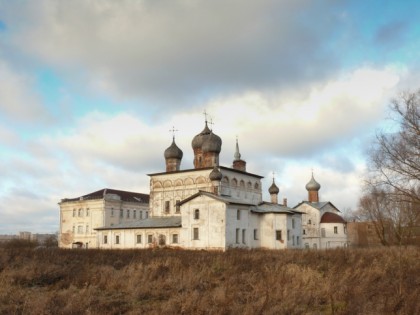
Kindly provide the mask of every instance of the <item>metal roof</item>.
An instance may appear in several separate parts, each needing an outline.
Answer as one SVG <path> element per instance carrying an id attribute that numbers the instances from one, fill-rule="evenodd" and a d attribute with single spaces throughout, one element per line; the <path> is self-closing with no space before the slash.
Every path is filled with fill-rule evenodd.
<path id="1" fill-rule="evenodd" d="M 174 228 L 182 226 L 181 221 L 181 216 L 173 216 L 169 217 L 150 217 L 146 219 L 129 222 L 117 224 L 116 225 L 97 228 L 94 230 L 102 230 L 125 229 L 136 229 L 159 228 Z"/>
<path id="2" fill-rule="evenodd" d="M 255 204 L 237 199 L 227 196 L 222 196 L 216 195 L 212 193 L 200 190 L 197 193 L 183 200 L 178 204 L 181 205 L 197 197 L 202 195 L 218 200 L 227 204 L 234 204 L 251 206 L 255 206 L 257 204 Z"/>
<path id="3" fill-rule="evenodd" d="M 320 202 L 315 202 L 303 201 L 294 207 L 294 209 L 301 205 L 302 204 L 306 204 L 311 206 L 319 210 L 320 210 L 324 207 L 329 204 L 338 211 L 341 212 L 338 208 L 333 205 L 330 201 Z"/>
<path id="4" fill-rule="evenodd" d="M 120 197 L 122 201 L 135 202 L 145 203 L 149 203 L 149 195 L 147 194 L 126 191 L 106 188 L 100 190 L 75 198 L 65 198 L 60 201 L 63 202 L 69 202 L 82 200 L 86 200 L 103 199 L 106 194 L 114 194 Z"/>
<path id="5" fill-rule="evenodd" d="M 301 212 L 280 204 L 269 203 L 267 202 L 263 202 L 256 207 L 251 210 L 252 212 L 264 214 L 267 213 L 275 213 L 294 214 L 301 214 Z"/>
<path id="6" fill-rule="evenodd" d="M 151 176 L 154 176 L 168 174 L 178 173 L 193 172 L 207 170 L 213 170 L 214 167 L 212 166 L 210 167 L 201 168 L 195 169 L 189 169 L 176 171 L 166 172 L 152 173 L 146 175 L 153 177 Z M 247 175 L 258 178 L 263 178 L 265 177 L 255 174 L 244 171 L 239 170 L 228 167 L 223 166 L 219 166 L 220 169 L 222 170 L 226 170 L 242 174 Z"/>

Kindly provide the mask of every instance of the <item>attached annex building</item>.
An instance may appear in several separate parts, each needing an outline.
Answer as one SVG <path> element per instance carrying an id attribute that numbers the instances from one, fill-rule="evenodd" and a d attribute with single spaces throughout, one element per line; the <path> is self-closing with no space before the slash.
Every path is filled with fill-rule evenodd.
<path id="1" fill-rule="evenodd" d="M 268 190 L 272 199 L 268 202 L 262 200 L 261 176 L 246 171 L 246 163 L 241 157 L 237 143 L 232 167 L 219 166 L 219 157 L 223 140 L 208 128 L 207 121 L 203 130 L 192 139 L 192 147 L 194 154 L 194 169 L 180 170 L 183 153 L 173 140 L 171 144 L 165 151 L 166 172 L 150 174 L 150 196 L 146 195 L 114 190 L 102 190 L 79 198 L 71 199 L 63 199 L 60 203 L 61 216 L 60 229 L 60 247 L 86 246 L 105 249 L 146 248 L 157 246 L 169 246 L 190 249 L 208 249 L 225 250 L 229 248 L 264 248 L 275 249 L 300 248 L 304 246 L 302 220 L 303 211 L 298 207 L 292 208 L 288 207 L 286 198 L 282 205 L 278 203 L 279 190 L 274 181 Z M 90 220 L 85 220 L 88 215 L 78 217 L 79 209 L 88 209 Z"/>

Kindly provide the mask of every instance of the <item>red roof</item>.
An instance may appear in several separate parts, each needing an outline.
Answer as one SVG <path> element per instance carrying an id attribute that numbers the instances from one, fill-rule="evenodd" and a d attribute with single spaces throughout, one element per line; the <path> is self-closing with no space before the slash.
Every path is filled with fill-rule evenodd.
<path id="1" fill-rule="evenodd" d="M 322 215 L 320 223 L 346 223 L 346 221 L 339 215 L 331 212 L 327 212 Z"/>

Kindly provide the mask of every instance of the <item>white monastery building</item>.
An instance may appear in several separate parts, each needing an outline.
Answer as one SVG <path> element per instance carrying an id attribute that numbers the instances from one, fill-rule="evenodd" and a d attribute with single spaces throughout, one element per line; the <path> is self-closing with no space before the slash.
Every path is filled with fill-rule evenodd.
<path id="1" fill-rule="evenodd" d="M 271 198 L 270 202 L 262 200 L 261 176 L 246 171 L 246 163 L 241 157 L 237 143 L 232 167 L 219 166 L 219 160 L 222 144 L 222 139 L 210 130 L 206 121 L 204 129 L 192 139 L 192 147 L 194 154 L 194 169 L 180 170 L 183 153 L 173 139 L 172 144 L 165 150 L 166 172 L 150 174 L 150 195 L 111 189 L 103 189 L 78 198 L 62 199 L 60 203 L 60 233 L 59 246 L 65 248 L 81 247 L 110 249 L 147 248 L 159 246 L 168 246 L 189 249 L 204 249 L 225 250 L 231 248 L 262 248 L 275 249 L 298 248 L 327 248 L 347 246 L 346 223 L 339 214 L 341 212 L 329 202 L 318 202 L 318 191 L 320 187 L 313 177 L 306 187 L 309 194 L 308 201 L 304 201 L 293 208 L 287 207 L 287 199 L 283 199 L 283 204 L 279 204 L 278 199 L 279 190 L 274 181 L 269 189 Z"/>

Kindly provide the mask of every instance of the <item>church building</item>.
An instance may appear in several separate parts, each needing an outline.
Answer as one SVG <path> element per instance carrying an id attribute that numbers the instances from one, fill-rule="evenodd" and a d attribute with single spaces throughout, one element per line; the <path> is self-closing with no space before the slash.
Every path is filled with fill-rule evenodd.
<path id="1" fill-rule="evenodd" d="M 257 248 L 278 249 L 312 247 L 323 248 L 336 246 L 337 235 L 331 234 L 331 239 L 326 238 L 335 225 L 339 211 L 330 203 L 321 203 L 314 197 L 313 188 L 308 182 L 309 199 L 293 208 L 288 207 L 286 198 L 280 204 L 278 198 L 279 190 L 274 180 L 269 188 L 270 201 L 262 201 L 262 176 L 247 172 L 246 161 L 241 158 L 238 141 L 231 167 L 221 166 L 218 159 L 222 148 L 222 139 L 209 128 L 206 120 L 203 130 L 192 139 L 192 149 L 194 156 L 193 169 L 181 169 L 183 151 L 177 146 L 174 136 L 169 147 L 164 151 L 165 171 L 150 174 L 150 195 L 112 190 L 103 190 L 74 199 L 63 199 L 60 203 L 60 246 L 69 248 L 77 246 L 108 249 L 145 248 L 160 246 L 166 246 L 190 249 L 204 249 L 225 250 L 231 248 Z M 325 237 L 320 237 L 319 231 L 324 231 Z M 317 226 L 311 226 L 312 222 L 317 222 Z M 320 230 L 313 232 L 314 228 Z"/>

